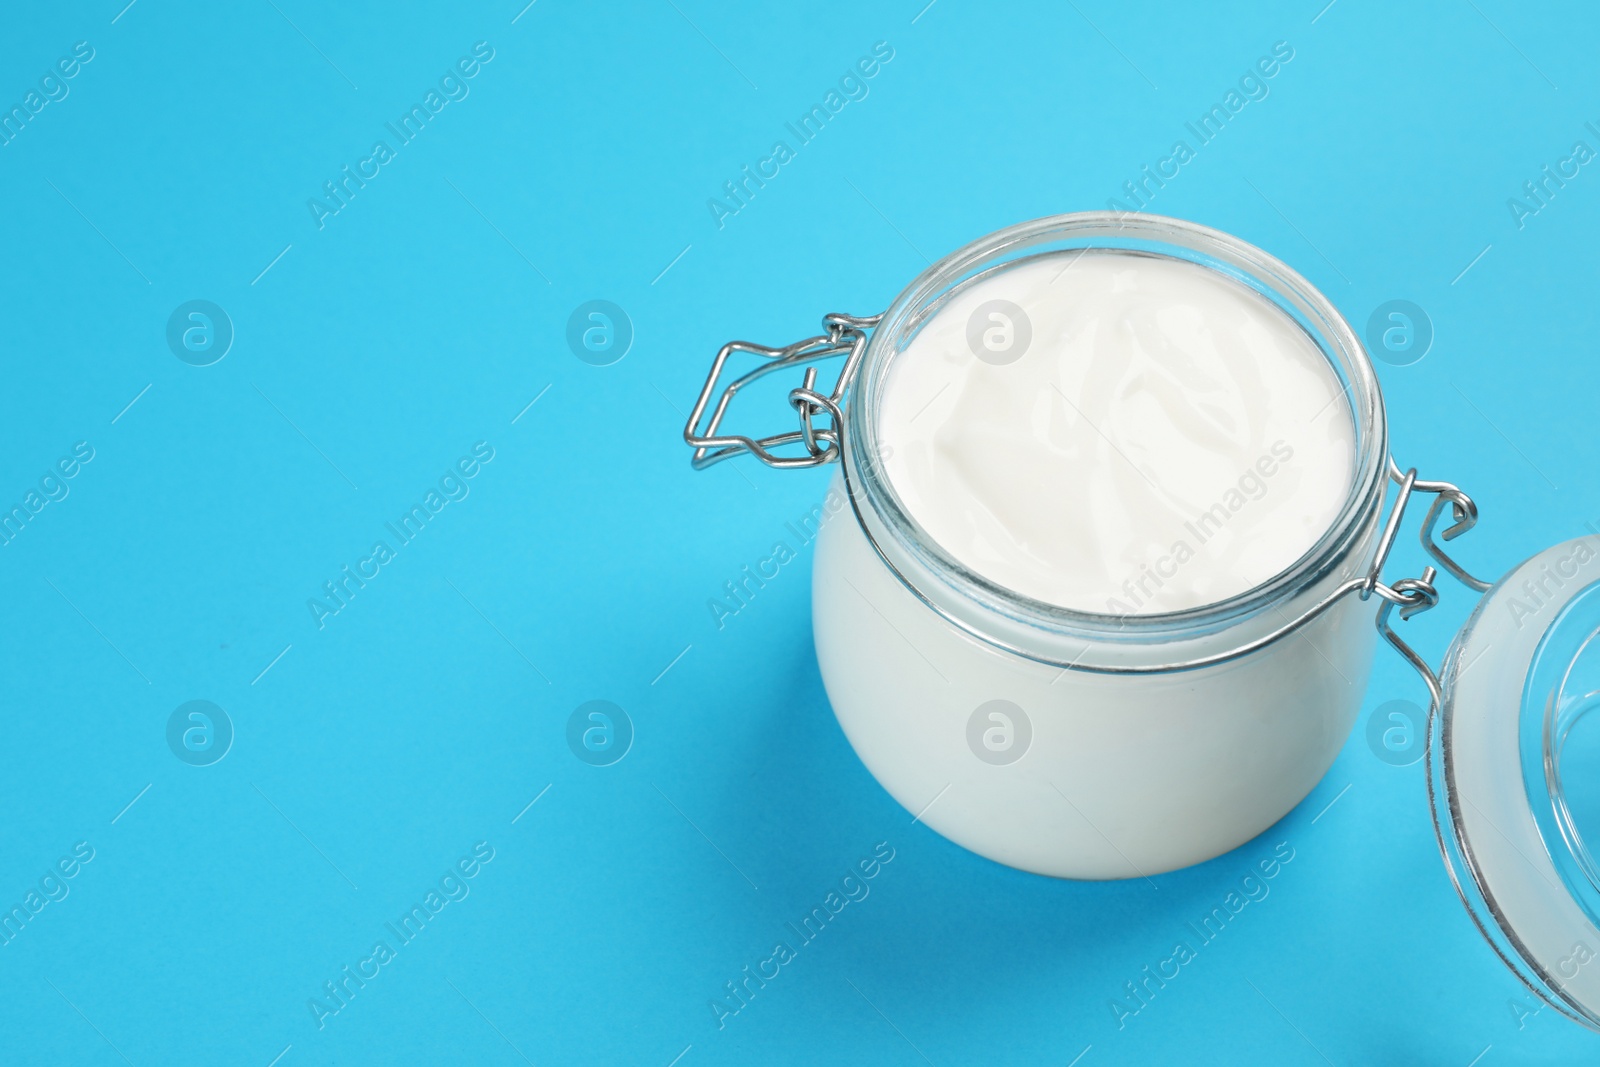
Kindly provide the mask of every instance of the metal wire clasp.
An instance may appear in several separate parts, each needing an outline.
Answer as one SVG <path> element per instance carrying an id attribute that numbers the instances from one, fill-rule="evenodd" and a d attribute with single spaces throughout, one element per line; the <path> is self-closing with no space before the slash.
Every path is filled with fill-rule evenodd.
<path id="1" fill-rule="evenodd" d="M 1436 494 L 1422 525 L 1420 539 L 1425 552 L 1461 582 L 1479 593 L 1486 592 L 1492 585 L 1473 576 L 1448 555 L 1433 537 L 1435 527 L 1447 502 L 1451 507 L 1453 523 L 1439 535 L 1446 541 L 1452 540 L 1471 529 L 1477 523 L 1478 511 L 1474 501 L 1457 487 L 1449 482 L 1418 480 L 1415 467 L 1402 474 L 1391 458 L 1389 465 L 1390 478 L 1400 487 L 1360 596 L 1364 600 L 1375 594 L 1384 599 L 1375 621 L 1380 633 L 1419 673 L 1430 692 L 1433 713 L 1443 705 L 1441 682 L 1432 667 L 1393 630 L 1389 614 L 1398 606 L 1402 622 L 1437 605 L 1440 596 L 1434 582 L 1438 572 L 1434 566 L 1426 566 L 1419 578 L 1404 578 L 1388 586 L 1380 580 L 1381 570 L 1393 545 L 1410 498 L 1416 492 Z"/>
<path id="2" fill-rule="evenodd" d="M 774 468 L 809 468 L 838 459 L 843 430 L 842 403 L 866 350 L 870 330 L 878 324 L 883 315 L 860 317 L 832 312 L 822 318 L 826 333 L 778 349 L 741 341 L 728 342 L 719 352 L 686 425 L 683 438 L 694 451 L 691 463 L 698 470 L 734 456 L 747 452 Z M 788 400 L 798 419 L 799 429 L 756 438 L 718 432 L 729 405 L 740 389 L 765 375 L 794 366 L 804 365 L 840 355 L 847 356 L 830 392 L 823 394 L 816 389 L 817 366 L 807 365 L 801 385 L 790 390 Z M 770 360 L 730 382 L 723 390 L 701 434 L 700 426 L 728 359 L 736 352 L 752 353 Z M 799 454 L 780 455 L 774 450 L 798 443 L 805 450 Z M 826 414 L 826 424 L 819 426 L 812 420 Z"/>

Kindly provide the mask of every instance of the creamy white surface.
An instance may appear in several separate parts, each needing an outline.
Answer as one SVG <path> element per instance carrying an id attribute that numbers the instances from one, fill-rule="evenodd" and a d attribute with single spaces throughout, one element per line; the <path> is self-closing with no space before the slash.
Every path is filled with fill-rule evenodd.
<path id="1" fill-rule="evenodd" d="M 991 581 L 1040 601 L 1091 612 L 1141 614 L 1181 610 L 1217 602 L 1256 586 L 1292 565 L 1330 528 L 1349 490 L 1353 463 L 1353 419 L 1333 369 L 1308 336 L 1283 312 L 1241 285 L 1209 269 L 1180 261 L 1112 252 L 1054 254 L 1029 261 L 968 287 L 927 323 L 890 367 L 878 420 L 888 479 L 912 516 L 951 556 Z M 979 306 L 998 297 L 1023 308 L 1031 325 L 1031 341 L 1021 358 L 1003 366 L 980 360 L 968 345 L 969 321 Z"/>

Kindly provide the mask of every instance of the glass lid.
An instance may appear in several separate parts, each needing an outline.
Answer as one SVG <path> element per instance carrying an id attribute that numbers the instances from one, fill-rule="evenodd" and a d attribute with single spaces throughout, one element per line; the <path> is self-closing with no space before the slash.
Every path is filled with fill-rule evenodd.
<path id="1" fill-rule="evenodd" d="M 1438 728 L 1429 739 L 1429 794 L 1442 851 L 1456 887 L 1483 936 L 1530 990 L 1568 1016 L 1600 1031 L 1600 716 L 1589 713 L 1600 705 L 1600 538 L 1585 537 L 1549 548 L 1513 570 L 1486 594 L 1448 652 L 1443 677 L 1444 700 Z"/>

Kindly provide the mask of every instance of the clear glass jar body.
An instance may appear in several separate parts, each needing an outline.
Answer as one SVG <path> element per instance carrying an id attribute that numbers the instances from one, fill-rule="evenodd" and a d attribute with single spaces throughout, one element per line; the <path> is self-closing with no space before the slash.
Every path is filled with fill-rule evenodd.
<path id="1" fill-rule="evenodd" d="M 1071 878 L 1133 878 L 1200 862 L 1243 843 L 1277 821 L 1314 787 L 1337 755 L 1359 710 L 1375 647 L 1375 602 L 1350 595 L 1277 640 L 1260 641 L 1305 615 L 1337 587 L 1367 573 L 1373 557 L 1387 474 L 1387 445 L 1380 394 L 1365 354 L 1346 322 L 1309 283 L 1266 253 L 1215 231 L 1170 219 L 1092 213 L 1038 220 L 991 235 L 933 265 L 898 297 L 874 332 L 846 407 L 843 467 L 832 492 L 848 503 L 819 535 L 814 575 L 814 635 L 823 679 L 839 722 L 863 762 L 898 801 L 936 831 L 979 854 L 1025 870 Z M 1030 600 L 968 571 L 922 532 L 872 458 L 881 454 L 875 415 L 892 359 L 953 291 L 1028 257 L 1090 247 L 1180 258 L 1219 270 L 1275 303 L 1313 338 L 1345 385 L 1355 426 L 1354 472 L 1343 509 L 1326 534 L 1291 568 L 1229 600 L 1180 613 L 1123 617 L 1077 612 Z"/>
<path id="2" fill-rule="evenodd" d="M 940 834 L 990 859 L 1036 873 L 1082 879 L 1132 878 L 1199 863 L 1234 848 L 1268 828 L 1308 794 L 1336 758 L 1360 708 L 1376 641 L 1373 603 L 1350 596 L 1298 633 L 1238 659 L 1191 672 L 1139 675 L 1084 674 L 1028 659 L 974 638 L 931 610 L 890 573 L 848 513 L 823 527 L 815 548 L 813 625 L 818 661 L 834 712 L 860 759 L 897 801 Z M 1026 728 L 1009 708 L 979 712 L 996 700 L 1008 702 L 1028 718 Z M 1025 746 L 1012 763 L 986 761 L 977 750 L 1002 758 Z M 975 748 L 969 725 L 975 713 L 981 726 Z"/>

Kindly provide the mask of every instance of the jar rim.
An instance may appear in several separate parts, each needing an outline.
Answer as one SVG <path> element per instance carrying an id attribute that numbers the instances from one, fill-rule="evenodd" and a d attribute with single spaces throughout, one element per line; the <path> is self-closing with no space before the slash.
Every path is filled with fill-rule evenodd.
<path id="1" fill-rule="evenodd" d="M 1219 633 L 1283 605 L 1307 589 L 1335 580 L 1364 544 L 1382 506 L 1388 475 L 1387 430 L 1381 390 L 1364 346 L 1343 316 L 1317 288 L 1282 261 L 1238 238 L 1200 224 L 1164 216 L 1098 211 L 1048 216 L 995 231 L 943 257 L 918 275 L 895 299 L 873 332 L 846 405 L 842 468 L 849 497 L 864 531 L 880 558 L 921 601 L 974 636 L 1012 652 L 1049 663 L 1087 666 L 1093 645 L 1136 646 L 1205 643 Z M 911 338 L 955 294 L 979 278 L 1015 266 L 1020 259 L 1090 249 L 1175 258 L 1212 269 L 1262 295 L 1304 330 L 1340 381 L 1354 428 L 1355 444 L 1350 485 L 1338 514 L 1316 542 L 1293 563 L 1261 583 L 1225 599 L 1179 611 L 1131 615 L 1096 613 L 1037 600 L 979 575 L 938 544 L 906 507 L 882 467 L 878 412 L 889 367 Z"/>

